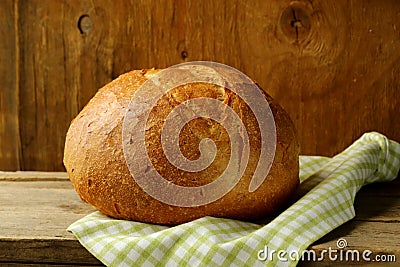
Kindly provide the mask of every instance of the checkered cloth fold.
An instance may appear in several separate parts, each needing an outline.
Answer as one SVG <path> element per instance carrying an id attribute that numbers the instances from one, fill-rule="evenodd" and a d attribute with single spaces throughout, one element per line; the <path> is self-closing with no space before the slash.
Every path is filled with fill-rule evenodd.
<path id="1" fill-rule="evenodd" d="M 112 219 L 98 212 L 92 213 L 72 224 L 67 230 L 73 233 L 84 247 L 107 266 L 257 266 L 295 266 L 299 258 L 292 255 L 300 255 L 312 243 L 339 226 L 355 217 L 353 202 L 356 194 L 363 185 L 377 181 L 389 181 L 395 179 L 400 167 L 400 145 L 375 132 L 365 134 L 344 151 L 332 158 L 309 156 L 300 156 L 300 169 L 301 191 L 307 191 L 299 200 L 267 224 L 258 224 L 228 219 L 209 217 L 200 218 L 191 222 L 173 227 L 168 227 L 137 222 Z M 268 252 L 281 251 L 291 252 L 292 257 L 278 257 Z"/>

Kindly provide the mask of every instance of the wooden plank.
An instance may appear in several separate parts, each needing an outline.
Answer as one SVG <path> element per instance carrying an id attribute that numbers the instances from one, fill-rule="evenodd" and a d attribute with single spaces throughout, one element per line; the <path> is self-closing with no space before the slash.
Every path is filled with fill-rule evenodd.
<path id="1" fill-rule="evenodd" d="M 70 182 L 65 179 L 65 173 L 42 173 L 0 172 L 0 177 L 7 177 L 4 179 L 0 178 L 0 264 L 24 264 L 28 265 L 37 264 L 96 265 L 101 263 L 82 247 L 72 234 L 66 232 L 66 228 L 73 222 L 93 211 L 93 208 L 79 200 Z M 316 242 L 309 248 L 319 253 L 328 248 L 336 248 L 336 241 L 340 238 L 345 238 L 349 245 L 348 249 L 371 250 L 376 254 L 392 254 L 400 259 L 400 242 L 398 238 L 400 234 L 400 204 L 398 195 L 384 196 L 385 190 L 398 194 L 400 185 L 399 180 L 388 183 L 379 183 L 380 189 L 374 191 L 372 185 L 361 190 L 357 196 L 355 205 L 356 213 L 356 218 L 335 230 Z M 326 257 L 323 262 L 326 265 L 334 264 Z M 315 262 L 307 262 L 303 263 L 312 266 Z M 37 174 L 37 179 L 33 179 L 33 174 Z"/>
<path id="2" fill-rule="evenodd" d="M 61 171 L 65 170 L 62 163 L 65 135 L 71 121 L 100 87 L 111 80 L 112 61 L 114 50 L 113 40 L 103 31 L 114 31 L 100 25 L 108 19 L 103 16 L 105 5 L 96 6 L 90 1 L 66 1 L 56 2 L 49 0 L 43 1 L 22 1 L 18 3 L 21 30 L 19 34 L 21 50 L 20 115 L 21 126 L 22 170 L 53 171 Z M 95 14 L 93 19 L 96 24 L 90 31 L 91 17 L 81 20 L 88 14 Z M 80 29 L 80 22 L 86 23 L 85 32 Z"/>
<path id="3" fill-rule="evenodd" d="M 66 74 L 64 59 L 69 56 L 65 54 L 64 35 L 65 23 L 63 8 L 65 4 L 60 4 L 53 1 L 19 1 L 18 4 L 20 29 L 19 34 L 21 51 L 20 88 L 20 120 L 22 155 L 22 170 L 62 170 L 63 141 L 67 127 L 67 122 L 70 118 L 68 112 L 66 100 L 69 96 L 66 87 Z"/>
<path id="4" fill-rule="evenodd" d="M 320 257 L 323 250 L 335 249 L 339 252 L 334 252 L 332 258 L 329 258 L 328 254 L 319 261 L 306 261 L 299 265 L 302 266 L 314 266 L 322 264 L 325 266 L 352 265 L 363 265 L 367 264 L 374 265 L 380 264 L 386 266 L 398 266 L 398 262 L 400 258 L 400 242 L 398 238 L 400 231 L 399 223 L 375 222 L 367 222 L 351 221 L 336 229 L 318 241 L 308 248 L 310 250 L 314 250 Z M 349 255 L 346 262 L 346 256 L 342 256 L 342 261 L 339 260 L 340 250 L 337 245 L 337 241 L 343 237 L 347 242 L 347 246 L 344 250 L 358 250 L 360 254 L 360 261 L 352 260 L 351 255 Z M 378 263 L 374 260 L 376 255 L 394 255 L 396 261 Z M 365 250 L 369 250 L 373 253 L 367 257 L 369 257 L 370 261 L 363 261 L 362 254 Z M 334 255 L 338 255 L 336 260 L 330 260 L 335 259 Z"/>
<path id="5" fill-rule="evenodd" d="M 28 171 L 24 171 L 8 172 L 0 171 L 0 181 L 17 181 L 15 182 L 22 181 L 68 181 L 69 179 L 68 174 L 65 172 L 50 172 Z"/>
<path id="6" fill-rule="evenodd" d="M 396 222 L 400 224 L 400 179 L 398 178 L 390 182 L 373 183 L 363 187 L 357 195 L 354 203 L 356 214 L 355 220 L 366 221 L 392 222 Z"/>
<path id="7" fill-rule="evenodd" d="M 186 61 L 210 60 L 228 64 L 245 72 L 275 97 L 290 114 L 296 126 L 300 141 L 302 154 L 332 155 L 340 151 L 366 131 L 376 130 L 400 142 L 400 126 L 396 117 L 400 112 L 400 96 L 399 85 L 400 70 L 399 57 L 400 46 L 399 31 L 400 7 L 395 0 L 359 2 L 349 0 L 331 1 L 254 1 L 250 2 L 242 1 L 138 1 L 129 0 L 116 2 L 79 0 L 55 2 L 50 0 L 40 1 L 17 1 L 18 19 L 18 40 L 20 49 L 19 92 L 20 111 L 19 115 L 22 156 L 21 170 L 41 170 L 64 171 L 62 161 L 65 133 L 71 120 L 93 95 L 99 87 L 128 70 L 140 68 L 163 67 Z M 1 146 L 12 146 L 11 162 L 15 162 L 17 155 L 15 141 Z M 19 135 L 14 124 L 7 132 L 11 139 Z M 6 87 L 7 94 L 15 99 L 15 87 Z M 293 11 L 298 14 L 297 31 L 294 22 Z M 14 84 L 12 76 L 7 76 L 7 83 Z"/>
<path id="8" fill-rule="evenodd" d="M 31 173 L 23 174 L 17 171 L 15 177 L 11 179 L 13 173 L 7 173 L 6 179 L 0 179 L 0 263 L 42 263 L 87 264 L 100 264 L 97 260 L 81 246 L 74 236 L 66 231 L 67 227 L 75 221 L 93 211 L 92 207 L 82 202 L 76 194 L 70 182 L 65 179 L 65 173 L 36 173 L 38 178 L 34 180 Z"/>
<path id="9" fill-rule="evenodd" d="M 21 183 L 17 182 L 2 181 L 0 191 L 1 193 L 0 198 L 1 208 L 0 212 L 2 220 L 0 223 L 0 236 L 10 238 L 33 238 L 37 237 L 49 239 L 53 237 L 68 238 L 72 236 L 66 232 L 66 228 L 73 222 L 94 210 L 92 207 L 83 203 L 78 197 L 72 187 L 71 183 L 67 181 L 57 181 L 25 182 Z"/>
<path id="10" fill-rule="evenodd" d="M 20 137 L 18 119 L 18 71 L 19 61 L 18 52 L 17 25 L 18 15 L 13 0 L 4 0 L 0 6 L 0 89 L 0 170 L 16 170 L 20 169 Z"/>
<path id="11" fill-rule="evenodd" d="M 372 1 L 366 2 L 344 1 L 301 1 L 291 2 L 292 9 L 297 11 L 303 21 L 308 21 L 310 27 L 296 40 L 282 30 L 291 20 L 279 23 L 280 16 L 288 6 L 285 2 L 260 1 L 256 3 L 244 2 L 238 9 L 242 14 L 241 29 L 255 29 L 248 30 L 245 38 L 238 39 L 241 50 L 241 62 L 246 72 L 268 90 L 288 111 L 294 120 L 301 143 L 301 153 L 306 154 L 315 154 L 332 155 L 342 150 L 365 131 L 377 130 L 399 141 L 398 129 L 399 124 L 394 125 L 395 115 L 400 112 L 394 107 L 400 98 L 399 88 L 399 43 L 397 24 L 400 6 L 394 1 Z"/>
<path id="12" fill-rule="evenodd" d="M 40 265 L 47 264 L 53 264 L 58 266 L 59 264 L 78 265 L 89 265 L 102 266 L 101 262 L 99 261 L 86 250 L 80 244 L 77 240 L 63 239 L 54 237 L 51 239 L 20 239 L 22 238 L 14 239 L 10 239 L 0 238 L 0 263 L 3 267 L 3 263 L 15 263 L 19 264 L 24 263 L 28 263 Z"/>

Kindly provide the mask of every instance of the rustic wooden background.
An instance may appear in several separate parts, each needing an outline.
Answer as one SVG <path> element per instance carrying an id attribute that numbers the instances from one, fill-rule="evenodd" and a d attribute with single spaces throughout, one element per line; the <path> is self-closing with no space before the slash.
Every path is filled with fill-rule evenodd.
<path id="1" fill-rule="evenodd" d="M 254 79 L 289 112 L 297 128 L 303 154 L 333 155 L 347 146 L 364 132 L 374 130 L 400 142 L 400 59 L 400 1 L 393 0 L 350 1 L 346 0 L 286 1 L 251 1 L 183 0 L 171 1 L 35 0 L 0 0 L 0 170 L 63 170 L 62 159 L 65 134 L 71 120 L 95 93 L 97 89 L 126 71 L 139 68 L 164 67 L 186 61 L 209 60 L 224 63 L 239 69 Z"/>

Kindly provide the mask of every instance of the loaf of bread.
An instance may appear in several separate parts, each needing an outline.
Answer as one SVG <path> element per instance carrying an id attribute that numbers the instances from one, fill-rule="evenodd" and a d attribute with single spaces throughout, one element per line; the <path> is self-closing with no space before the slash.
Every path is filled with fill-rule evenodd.
<path id="1" fill-rule="evenodd" d="M 249 220 L 260 219 L 283 207 L 292 197 L 299 183 L 299 173 L 298 162 L 299 148 L 293 124 L 288 115 L 264 90 L 262 95 L 268 102 L 274 118 L 276 130 L 276 146 L 272 164 L 264 181 L 255 191 L 249 192 L 249 185 L 260 158 L 261 142 L 260 128 L 254 113 L 242 98 L 227 88 L 218 85 L 200 82 L 179 86 L 162 96 L 152 109 L 146 121 L 145 138 L 147 154 L 153 166 L 162 177 L 171 183 L 185 187 L 198 187 L 211 183 L 221 175 L 230 163 L 231 143 L 228 133 L 221 124 L 210 118 L 195 118 L 184 126 L 179 134 L 179 147 L 182 154 L 188 159 L 193 161 L 200 157 L 199 145 L 204 137 L 213 140 L 217 150 L 212 162 L 208 167 L 196 172 L 185 171 L 171 164 L 164 152 L 160 134 L 168 114 L 176 107 L 187 100 L 201 97 L 215 99 L 230 107 L 239 117 L 247 131 L 250 149 L 247 165 L 241 178 L 229 192 L 214 201 L 202 205 L 188 206 L 173 205 L 156 199 L 149 194 L 136 182 L 124 156 L 123 139 L 123 125 L 128 107 L 140 110 L 142 105 L 129 105 L 137 89 L 160 70 L 135 70 L 122 75 L 99 90 L 96 94 L 71 123 L 66 138 L 64 156 L 64 164 L 75 189 L 82 200 L 92 205 L 103 213 L 114 218 L 169 225 L 175 225 L 205 216 L 210 216 Z M 140 165 L 141 158 L 133 159 Z"/>

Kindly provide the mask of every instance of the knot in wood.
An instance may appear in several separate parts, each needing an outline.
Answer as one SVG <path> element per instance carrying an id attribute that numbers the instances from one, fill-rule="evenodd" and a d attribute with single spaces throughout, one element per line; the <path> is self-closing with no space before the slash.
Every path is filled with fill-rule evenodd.
<path id="1" fill-rule="evenodd" d="M 306 39 L 309 34 L 311 28 L 310 19 L 309 15 L 306 9 L 298 3 L 293 3 L 283 11 L 280 21 L 280 26 L 283 33 L 287 36 L 290 41 L 295 43 L 299 43 L 303 40 Z"/>
<path id="2" fill-rule="evenodd" d="M 90 18 L 89 15 L 85 14 L 81 16 L 80 17 L 78 20 L 78 28 L 81 34 L 85 34 L 89 33 L 92 27 L 92 23 Z"/>

